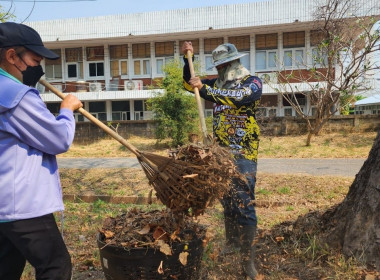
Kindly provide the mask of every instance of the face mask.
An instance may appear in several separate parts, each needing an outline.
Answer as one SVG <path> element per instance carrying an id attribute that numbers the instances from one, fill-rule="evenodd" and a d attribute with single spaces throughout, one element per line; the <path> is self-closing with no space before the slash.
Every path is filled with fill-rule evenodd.
<path id="1" fill-rule="evenodd" d="M 31 87 L 35 87 L 40 78 L 45 74 L 41 65 L 35 66 L 30 66 L 24 61 L 20 55 L 18 55 L 27 67 L 26 70 L 22 71 L 15 65 L 16 67 L 21 73 L 23 77 L 23 84 L 24 84 Z"/>
<path id="2" fill-rule="evenodd" d="M 26 70 L 22 71 L 21 72 L 23 76 L 23 84 L 27 85 L 28 86 L 35 87 L 40 78 L 44 75 L 43 69 L 41 65 L 37 65 L 39 66 L 27 66 Z"/>

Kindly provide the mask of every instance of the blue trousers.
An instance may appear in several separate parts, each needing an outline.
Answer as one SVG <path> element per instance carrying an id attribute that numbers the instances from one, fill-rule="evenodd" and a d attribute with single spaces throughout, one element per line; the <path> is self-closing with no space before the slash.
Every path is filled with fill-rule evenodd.
<path id="1" fill-rule="evenodd" d="M 233 179 L 233 185 L 229 193 L 225 195 L 221 201 L 224 208 L 224 215 L 236 219 L 238 224 L 243 226 L 246 225 L 252 225 L 257 226 L 257 218 L 254 204 L 251 200 L 255 200 L 255 194 L 254 194 L 256 178 L 257 167 L 257 163 L 253 161 L 242 158 L 234 160 L 239 171 L 247 177 L 248 184 L 241 183 L 237 180 Z"/>

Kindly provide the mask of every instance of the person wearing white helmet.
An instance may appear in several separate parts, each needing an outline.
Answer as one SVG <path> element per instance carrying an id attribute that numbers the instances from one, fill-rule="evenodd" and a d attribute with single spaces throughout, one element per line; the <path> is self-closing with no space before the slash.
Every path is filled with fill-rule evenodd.
<path id="1" fill-rule="evenodd" d="M 182 49 L 185 64 L 183 70 L 184 88 L 191 92 L 197 87 L 201 97 L 214 103 L 213 116 L 213 131 L 218 140 L 220 145 L 228 146 L 235 160 L 236 165 L 241 173 L 245 174 L 248 184 L 243 184 L 234 181 L 230 193 L 221 200 L 224 210 L 226 239 L 227 247 L 240 248 L 242 268 L 246 276 L 251 279 L 255 279 L 257 272 L 254 263 L 254 248 L 253 244 L 257 227 L 257 219 L 254 204 L 255 196 L 254 192 L 255 188 L 260 129 L 256 121 L 255 116 L 262 93 L 262 81 L 257 77 L 252 75 L 240 62 L 240 58 L 246 54 L 238 52 L 234 44 L 226 43 L 219 46 L 212 52 L 213 66 L 218 70 L 218 77 L 213 79 L 201 79 L 197 77 L 191 77 L 186 55 L 188 51 L 194 52 L 191 42 L 184 42 Z"/>

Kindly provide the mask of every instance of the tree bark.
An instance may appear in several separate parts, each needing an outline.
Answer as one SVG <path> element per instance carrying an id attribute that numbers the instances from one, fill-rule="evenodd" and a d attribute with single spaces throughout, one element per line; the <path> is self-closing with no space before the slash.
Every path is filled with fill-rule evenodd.
<path id="1" fill-rule="evenodd" d="M 333 210 L 324 214 L 324 220 L 328 221 L 327 226 L 326 239 L 328 244 L 341 248 L 344 255 L 349 256 L 353 256 L 361 262 L 372 266 L 380 272 L 380 132 L 379 132 L 367 159 L 360 170 L 351 186 L 347 195 L 343 202 Z"/>

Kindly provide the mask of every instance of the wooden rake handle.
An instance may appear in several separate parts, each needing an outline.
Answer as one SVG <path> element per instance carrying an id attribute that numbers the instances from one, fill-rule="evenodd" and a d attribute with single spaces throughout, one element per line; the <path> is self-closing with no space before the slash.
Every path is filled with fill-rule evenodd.
<path id="1" fill-rule="evenodd" d="M 205 119 L 200 96 L 198 88 L 194 88 L 194 92 L 198 108 L 199 118 L 200 118 L 200 122 L 203 138 L 204 144 L 207 144 L 209 140 Z M 187 58 L 189 66 L 190 72 L 192 78 L 195 77 L 195 73 L 192 58 L 192 54 L 190 50 L 188 50 L 187 53 Z"/>
<path id="2" fill-rule="evenodd" d="M 139 157 L 141 155 L 140 151 L 138 151 L 136 147 L 135 147 L 129 143 L 121 136 L 102 122 L 100 121 L 96 118 L 90 113 L 84 109 L 80 107 L 77 111 L 83 115 L 89 120 L 100 128 L 123 145 L 129 150 L 137 156 Z M 46 80 L 40 79 L 39 83 L 43 85 L 63 100 L 65 98 L 65 94 L 64 94 L 48 82 Z"/>

